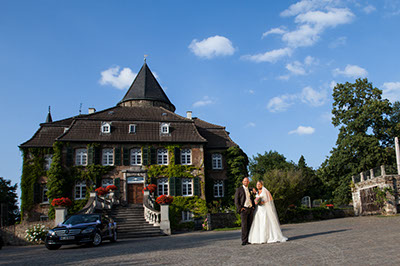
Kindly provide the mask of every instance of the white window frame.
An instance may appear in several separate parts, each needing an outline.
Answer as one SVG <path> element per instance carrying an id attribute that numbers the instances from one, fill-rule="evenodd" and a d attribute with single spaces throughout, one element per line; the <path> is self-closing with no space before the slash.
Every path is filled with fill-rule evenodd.
<path id="1" fill-rule="evenodd" d="M 160 165 L 168 165 L 168 150 L 163 148 L 161 149 L 157 149 L 157 164 Z"/>
<path id="2" fill-rule="evenodd" d="M 214 183 L 214 187 L 213 185 L 214 191 L 214 197 L 218 198 L 219 197 L 224 197 L 224 182 L 221 180 L 215 180 Z"/>
<path id="3" fill-rule="evenodd" d="M 189 222 L 194 220 L 193 217 L 193 212 L 189 211 L 182 211 L 182 222 Z"/>
<path id="4" fill-rule="evenodd" d="M 130 150 L 130 165 L 142 165 L 142 152 L 141 148 L 134 148 Z"/>
<path id="5" fill-rule="evenodd" d="M 223 169 L 222 166 L 222 154 L 218 153 L 214 153 L 213 155 L 212 153 L 212 169 Z"/>
<path id="6" fill-rule="evenodd" d="M 52 160 L 53 155 L 51 154 L 46 154 L 44 157 L 44 170 L 48 171 L 48 169 L 49 171 L 51 166 Z"/>
<path id="7" fill-rule="evenodd" d="M 110 166 L 114 165 L 114 149 L 112 148 L 106 148 L 102 149 L 102 165 L 106 166 Z"/>
<path id="8" fill-rule="evenodd" d="M 101 132 L 107 134 L 111 133 L 111 124 L 106 122 L 103 122 L 101 126 Z"/>
<path id="9" fill-rule="evenodd" d="M 106 187 L 110 185 L 114 185 L 113 179 L 112 179 L 106 178 L 108 179 L 102 179 L 102 187 Z"/>
<path id="10" fill-rule="evenodd" d="M 158 196 L 165 195 L 169 195 L 169 185 L 168 178 L 159 178 L 157 181 L 157 192 Z"/>
<path id="11" fill-rule="evenodd" d="M 129 133 L 136 133 L 136 129 L 137 125 L 135 124 L 129 124 Z"/>
<path id="12" fill-rule="evenodd" d="M 74 196 L 75 200 L 85 199 L 86 195 L 86 181 L 77 181 L 74 188 Z M 78 193 L 78 198 L 77 196 Z"/>
<path id="13" fill-rule="evenodd" d="M 170 132 L 170 124 L 168 123 L 162 123 L 160 129 L 161 134 L 169 134 Z"/>
<path id="14" fill-rule="evenodd" d="M 185 197 L 193 196 L 193 179 L 191 178 L 182 178 L 182 196 Z"/>
<path id="15" fill-rule="evenodd" d="M 43 184 L 42 191 L 42 203 L 49 203 L 49 200 L 47 194 L 46 194 L 48 190 L 47 185 L 46 183 L 44 186 Z"/>
<path id="16" fill-rule="evenodd" d="M 182 149 L 181 152 L 181 164 L 184 165 L 191 165 L 192 163 L 192 154 L 191 149 Z"/>
<path id="17" fill-rule="evenodd" d="M 86 166 L 88 162 L 88 152 L 86 148 L 82 148 L 80 149 L 76 149 L 75 152 L 75 165 L 79 165 Z"/>

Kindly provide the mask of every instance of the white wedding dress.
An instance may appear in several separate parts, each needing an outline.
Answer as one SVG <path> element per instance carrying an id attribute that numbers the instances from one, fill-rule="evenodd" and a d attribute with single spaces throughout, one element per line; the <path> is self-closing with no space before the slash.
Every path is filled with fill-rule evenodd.
<path id="1" fill-rule="evenodd" d="M 252 244 L 270 243 L 279 242 L 286 242 L 287 238 L 283 236 L 280 228 L 280 224 L 278 218 L 271 194 L 264 186 L 260 195 L 257 194 L 256 199 L 261 198 L 264 203 L 263 205 L 258 205 L 254 216 L 249 235 L 248 241 Z"/>

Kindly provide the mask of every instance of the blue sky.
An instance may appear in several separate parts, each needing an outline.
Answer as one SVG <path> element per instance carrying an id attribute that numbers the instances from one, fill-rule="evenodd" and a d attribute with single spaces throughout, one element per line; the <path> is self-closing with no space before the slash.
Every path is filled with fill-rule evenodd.
<path id="1" fill-rule="evenodd" d="M 338 131 L 329 123 L 332 105 L 331 88 L 338 82 L 352 82 L 359 77 L 367 77 L 376 86 L 384 90 L 384 95 L 392 101 L 400 99 L 400 33 L 400 0 L 360 1 L 355 0 L 249 1 L 4 1 L 0 3 L 0 110 L 3 115 L 0 136 L 2 151 L 0 155 L 0 176 L 19 183 L 22 163 L 18 145 L 29 139 L 45 119 L 50 104 L 53 120 L 58 120 L 78 114 L 80 103 L 84 114 L 90 106 L 99 110 L 114 106 L 123 96 L 142 64 L 144 54 L 149 55 L 147 61 L 170 99 L 177 108 L 176 113 L 184 116 L 188 109 L 196 116 L 210 122 L 226 126 L 233 140 L 239 144 L 250 157 L 274 149 L 296 163 L 302 154 L 309 165 L 318 168 L 335 144 Z"/>

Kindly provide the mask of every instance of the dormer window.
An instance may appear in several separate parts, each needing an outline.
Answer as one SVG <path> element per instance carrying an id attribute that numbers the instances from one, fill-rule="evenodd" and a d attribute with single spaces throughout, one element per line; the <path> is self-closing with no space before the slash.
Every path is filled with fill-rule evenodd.
<path id="1" fill-rule="evenodd" d="M 161 126 L 161 134 L 169 134 L 170 131 L 169 130 L 170 124 L 166 123 L 162 123 Z"/>
<path id="2" fill-rule="evenodd" d="M 129 127 L 129 133 L 136 133 L 136 124 L 130 124 Z"/>
<path id="3" fill-rule="evenodd" d="M 101 126 L 101 132 L 103 133 L 107 133 L 105 134 L 110 133 L 111 133 L 111 124 L 106 122 L 103 122 Z"/>

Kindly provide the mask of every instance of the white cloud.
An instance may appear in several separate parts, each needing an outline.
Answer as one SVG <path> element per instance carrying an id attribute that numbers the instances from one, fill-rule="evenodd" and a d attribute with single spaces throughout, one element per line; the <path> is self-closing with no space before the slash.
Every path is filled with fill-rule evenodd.
<path id="1" fill-rule="evenodd" d="M 245 128 L 246 126 L 246 128 L 250 127 L 254 127 L 257 125 L 253 122 L 248 122 L 250 123 L 246 124 Z"/>
<path id="2" fill-rule="evenodd" d="M 276 34 L 281 35 L 287 32 L 285 27 L 281 26 L 283 27 L 276 28 L 272 28 L 272 29 L 268 31 L 263 33 L 262 38 L 264 38 L 271 34 Z"/>
<path id="3" fill-rule="evenodd" d="M 337 82 L 333 80 L 329 83 L 329 87 L 332 91 L 334 88 L 337 84 Z"/>
<path id="4" fill-rule="evenodd" d="M 288 134 L 292 134 L 305 135 L 309 135 L 314 133 L 315 131 L 315 129 L 311 127 L 307 126 L 308 127 L 303 126 L 299 126 L 298 128 L 289 132 Z"/>
<path id="5" fill-rule="evenodd" d="M 120 68 L 121 67 L 117 66 L 116 67 L 112 67 L 108 69 L 101 72 L 101 78 L 99 81 L 101 85 L 110 85 L 116 88 L 121 89 L 125 89 L 129 87 L 133 81 L 137 74 L 138 73 L 131 72 L 133 71 L 129 68 L 123 68 L 120 72 Z"/>
<path id="6" fill-rule="evenodd" d="M 301 13 L 307 12 L 311 10 L 315 10 L 323 7 L 330 4 L 334 4 L 334 0 L 303 0 L 291 5 L 290 5 L 288 9 L 284 10 L 280 15 L 284 17 L 293 16 L 297 15 Z"/>
<path id="7" fill-rule="evenodd" d="M 377 10 L 376 9 L 373 5 L 368 5 L 366 6 L 362 9 L 366 14 L 369 14 Z"/>
<path id="8" fill-rule="evenodd" d="M 334 69 L 333 72 L 334 75 L 342 75 L 348 77 L 357 78 L 362 77 L 366 77 L 368 74 L 367 70 L 363 68 L 356 65 L 350 65 L 348 64 L 343 71 L 338 68 Z"/>
<path id="9" fill-rule="evenodd" d="M 338 47 L 343 46 L 345 45 L 347 41 L 347 37 L 343 36 L 339 37 L 335 40 L 329 44 L 329 48 L 334 48 Z"/>
<path id="10" fill-rule="evenodd" d="M 287 57 L 291 55 L 292 51 L 290 48 L 280 48 L 282 49 L 277 49 L 273 50 L 263 53 L 252 55 L 246 55 L 242 56 L 242 60 L 243 59 L 259 63 L 262 62 L 267 62 L 274 63 L 280 59 L 284 57 Z"/>
<path id="11" fill-rule="evenodd" d="M 201 41 L 194 39 L 189 46 L 189 48 L 196 56 L 205 58 L 209 59 L 218 56 L 226 56 L 234 54 L 235 50 L 233 46 L 231 41 L 227 38 L 222 36 L 216 35 L 217 36 L 210 37 Z"/>
<path id="12" fill-rule="evenodd" d="M 294 102 L 294 101 L 297 97 L 296 95 L 288 94 L 280 96 L 278 96 L 273 98 L 269 101 L 267 105 L 267 109 L 271 112 L 279 112 L 286 111 Z"/>
<path id="13" fill-rule="evenodd" d="M 304 59 L 304 63 L 298 62 L 300 61 L 295 61 L 286 65 L 286 69 L 290 71 L 292 73 L 290 74 L 299 75 L 305 75 L 309 73 L 306 71 L 306 67 L 310 67 L 310 66 L 318 64 L 318 60 L 310 56 L 308 56 Z"/>
<path id="14" fill-rule="evenodd" d="M 385 82 L 382 86 L 383 90 L 383 94 L 382 97 L 392 102 L 399 101 L 400 101 L 400 82 Z"/>
<path id="15" fill-rule="evenodd" d="M 313 27 L 309 25 L 301 25 L 299 28 L 293 31 L 287 33 L 283 35 L 282 40 L 288 44 L 288 46 L 293 47 L 293 48 L 311 46 L 318 41 L 321 30 L 315 27 Z"/>
<path id="16" fill-rule="evenodd" d="M 286 65 L 286 69 L 290 71 L 292 74 L 297 75 L 306 75 L 306 70 L 304 68 L 302 63 L 298 61 L 294 61 L 293 63 L 289 63 Z"/>
<path id="17" fill-rule="evenodd" d="M 324 90 L 323 90 L 319 92 L 315 90 L 308 86 L 308 87 L 303 88 L 300 98 L 301 98 L 301 101 L 315 107 L 320 106 L 321 106 L 326 102 L 327 98 L 327 92 Z"/>
<path id="18" fill-rule="evenodd" d="M 191 106 L 196 107 L 201 107 L 213 104 L 216 102 L 208 96 L 204 96 L 202 100 L 197 101 Z"/>

